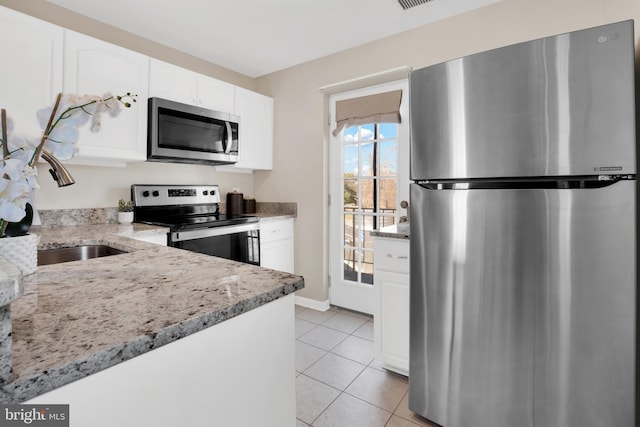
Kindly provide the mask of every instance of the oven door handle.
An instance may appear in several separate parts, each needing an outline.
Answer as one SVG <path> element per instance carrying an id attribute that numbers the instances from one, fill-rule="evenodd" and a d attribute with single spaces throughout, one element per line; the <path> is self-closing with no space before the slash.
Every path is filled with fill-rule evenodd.
<path id="1" fill-rule="evenodd" d="M 250 231 L 259 230 L 259 223 L 253 223 L 251 224 L 243 224 L 239 225 L 223 226 L 207 228 L 183 231 L 173 232 L 171 234 L 171 240 L 175 242 L 191 240 L 202 238 L 219 236 L 240 233 Z"/>

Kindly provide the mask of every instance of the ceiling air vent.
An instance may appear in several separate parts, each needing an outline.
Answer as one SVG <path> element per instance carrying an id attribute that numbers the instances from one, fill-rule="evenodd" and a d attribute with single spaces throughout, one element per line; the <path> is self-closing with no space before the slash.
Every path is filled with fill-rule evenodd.
<path id="1" fill-rule="evenodd" d="M 407 9 L 427 3 L 433 0 L 398 0 L 398 2 L 402 7 L 402 8 L 406 10 Z"/>

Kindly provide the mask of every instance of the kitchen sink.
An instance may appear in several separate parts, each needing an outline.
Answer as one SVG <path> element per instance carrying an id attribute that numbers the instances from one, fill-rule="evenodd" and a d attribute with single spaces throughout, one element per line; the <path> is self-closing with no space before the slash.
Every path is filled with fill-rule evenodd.
<path id="1" fill-rule="evenodd" d="M 92 245 L 87 245 L 50 249 L 38 250 L 38 266 L 74 261 L 83 260 L 100 257 L 122 254 L 128 252 L 105 245 L 99 244 L 90 244 Z"/>

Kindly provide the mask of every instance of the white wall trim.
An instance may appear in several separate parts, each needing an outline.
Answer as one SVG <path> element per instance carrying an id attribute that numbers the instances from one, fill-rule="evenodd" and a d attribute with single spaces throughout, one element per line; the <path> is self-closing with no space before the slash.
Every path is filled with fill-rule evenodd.
<path id="1" fill-rule="evenodd" d="M 411 66 L 405 65 L 375 73 L 319 87 L 320 91 L 328 95 L 344 92 L 356 89 L 365 88 L 402 79 L 406 79 L 412 70 Z"/>
<path id="2" fill-rule="evenodd" d="M 301 306 L 319 311 L 325 311 L 329 310 L 330 306 L 330 300 L 328 299 L 321 301 L 316 300 L 296 295 L 295 298 L 295 304 Z"/>

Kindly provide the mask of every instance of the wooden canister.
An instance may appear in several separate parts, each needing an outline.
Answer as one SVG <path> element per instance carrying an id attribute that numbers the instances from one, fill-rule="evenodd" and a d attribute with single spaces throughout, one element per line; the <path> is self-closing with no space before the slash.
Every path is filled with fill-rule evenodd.
<path id="1" fill-rule="evenodd" d="M 244 213 L 249 214 L 257 213 L 256 212 L 256 202 L 255 198 L 254 198 L 249 197 L 244 199 Z"/>

